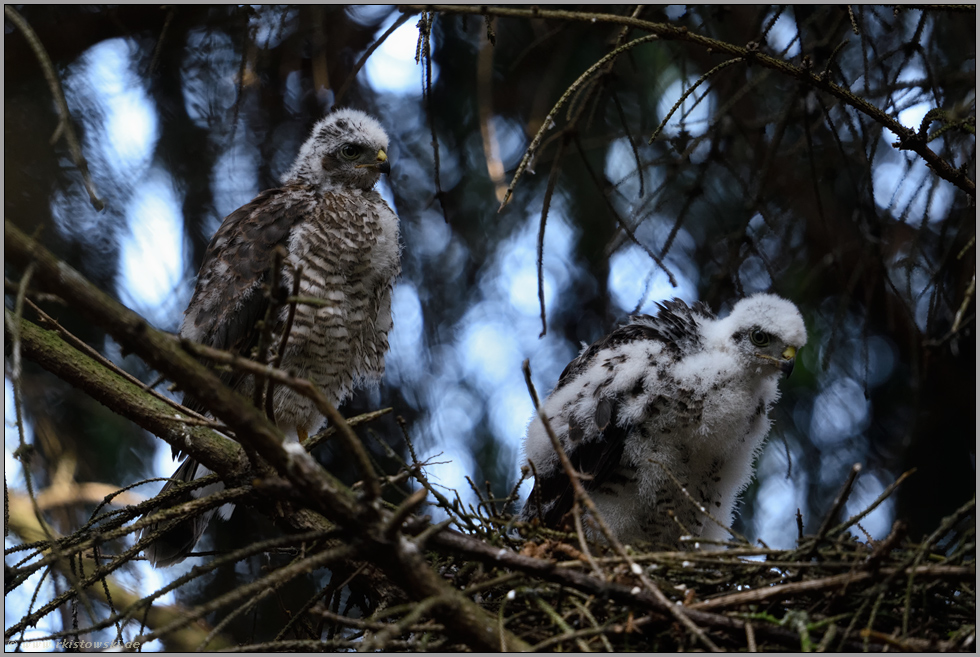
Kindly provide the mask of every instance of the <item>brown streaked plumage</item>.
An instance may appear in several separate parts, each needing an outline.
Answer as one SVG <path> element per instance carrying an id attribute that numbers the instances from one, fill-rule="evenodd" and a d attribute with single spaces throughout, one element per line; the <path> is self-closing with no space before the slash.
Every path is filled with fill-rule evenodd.
<path id="1" fill-rule="evenodd" d="M 312 382 L 335 404 L 343 402 L 357 385 L 381 379 L 391 326 L 391 291 L 401 267 L 398 218 L 374 188 L 380 173 L 389 171 L 387 136 L 376 120 L 357 110 L 337 110 L 317 123 L 280 187 L 265 191 L 226 218 L 209 244 L 180 333 L 183 337 L 249 358 L 260 340 L 257 322 L 265 317 L 270 302 L 266 292 L 277 247 L 284 251 L 277 296 L 284 299 L 292 290 L 296 271 L 300 272 L 299 297 L 318 299 L 317 303 L 298 303 L 281 359 L 281 368 Z M 290 438 L 302 440 L 325 421 L 311 401 L 283 386 L 274 386 L 272 409 L 277 424 Z M 183 561 L 200 538 L 213 512 L 177 525 L 145 550 L 146 558 L 160 567 Z M 209 471 L 188 456 L 165 488 L 206 475 Z M 287 323 L 288 306 L 282 306 L 276 318 L 266 360 L 274 359 Z M 247 398 L 253 398 L 254 377 L 227 372 L 220 375 L 226 383 Z M 208 412 L 188 394 L 183 403 L 196 411 Z M 193 492 L 197 497 L 218 487 Z"/>

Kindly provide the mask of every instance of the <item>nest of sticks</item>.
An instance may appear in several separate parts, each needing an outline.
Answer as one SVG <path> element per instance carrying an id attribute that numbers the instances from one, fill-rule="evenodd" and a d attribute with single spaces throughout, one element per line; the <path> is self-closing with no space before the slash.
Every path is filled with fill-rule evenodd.
<path id="1" fill-rule="evenodd" d="M 525 524 L 498 510 L 512 503 L 517 493 L 498 501 L 471 484 L 481 502 L 462 514 L 458 495 L 453 503 L 439 495 L 439 503 L 455 527 L 432 539 L 428 559 L 454 587 L 483 607 L 504 628 L 538 651 L 667 651 L 690 650 L 802 651 L 975 651 L 975 497 L 941 522 L 923 542 L 910 541 L 904 522 L 896 520 L 888 537 L 876 542 L 861 528 L 860 521 L 890 496 L 911 472 L 904 474 L 864 511 L 835 525 L 861 467 L 855 466 L 816 535 L 803 535 L 802 518 L 798 517 L 799 539 L 794 549 L 778 550 L 734 536 L 731 542 L 711 546 L 686 537 L 687 550 L 650 552 L 608 541 L 601 545 L 586 543 L 580 525 L 591 518 L 579 515 L 579 532 L 560 533 L 533 523 Z M 353 621 L 319 606 L 315 611 L 326 619 L 353 630 L 379 648 L 421 650 L 467 648 L 449 640 L 436 620 L 425 621 L 425 605 L 394 606 L 374 612 L 368 621 Z"/>

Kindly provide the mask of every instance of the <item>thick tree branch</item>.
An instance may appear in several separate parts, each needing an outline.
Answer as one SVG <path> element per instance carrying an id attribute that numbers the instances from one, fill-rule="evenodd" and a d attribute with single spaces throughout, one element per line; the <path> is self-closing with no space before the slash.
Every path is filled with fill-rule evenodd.
<path id="1" fill-rule="evenodd" d="M 65 342 L 57 332 L 43 329 L 22 318 L 20 325 L 20 338 L 24 356 L 61 379 L 82 390 L 114 412 L 131 420 L 144 429 L 159 437 L 178 450 L 192 454 L 198 461 L 225 478 L 241 472 L 246 463 L 239 446 L 206 427 L 185 424 L 181 415 L 173 407 L 151 395 L 140 387 L 114 373 Z M 5 340 L 10 338 L 5 328 Z"/>

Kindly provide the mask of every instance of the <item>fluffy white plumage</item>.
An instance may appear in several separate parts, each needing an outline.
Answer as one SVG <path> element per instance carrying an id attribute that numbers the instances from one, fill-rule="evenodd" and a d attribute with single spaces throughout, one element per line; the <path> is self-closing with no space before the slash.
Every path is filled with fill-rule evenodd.
<path id="1" fill-rule="evenodd" d="M 372 190 L 378 179 L 378 171 L 387 173 L 387 152 L 389 143 L 387 135 L 378 121 L 364 112 L 354 109 L 338 109 L 316 123 L 309 138 L 302 146 L 292 167 L 282 178 L 284 185 L 298 182 L 314 186 L 320 193 L 350 189 Z M 352 146 L 359 151 L 354 157 L 345 156 L 344 146 Z"/>
<path id="2" fill-rule="evenodd" d="M 298 297 L 318 299 L 317 303 L 296 303 L 291 326 L 288 303 L 280 306 L 264 357 L 268 363 L 279 354 L 281 368 L 312 382 L 335 405 L 344 401 L 357 385 L 381 379 L 391 326 L 391 295 L 393 283 L 401 268 L 398 218 L 374 188 L 381 173 L 389 173 L 387 136 L 377 120 L 358 110 L 344 109 L 333 112 L 317 122 L 279 188 L 267 190 L 226 218 L 210 242 L 180 332 L 182 337 L 250 358 L 261 337 L 257 322 L 264 319 L 269 305 L 268 287 L 277 249 L 286 254 L 278 274 L 279 288 L 271 292 L 281 301 L 290 294 L 299 271 Z M 311 400 L 281 385 L 274 387 L 271 404 L 273 418 L 290 439 L 303 439 L 325 421 Z M 144 551 L 155 565 L 168 565 L 183 560 L 200 537 L 211 515 L 207 514 L 176 526 Z M 221 376 L 226 383 L 248 399 L 254 398 L 254 376 L 228 371 Z M 210 472 L 188 457 L 171 479 L 190 482 Z M 184 404 L 202 413 L 207 410 L 187 395 Z M 223 488 L 220 484 L 191 494 L 195 497 Z M 287 325 L 291 329 L 283 345 Z"/>
<path id="3" fill-rule="evenodd" d="M 671 549 L 679 546 L 680 535 L 726 540 L 727 532 L 708 520 L 698 505 L 729 527 L 737 497 L 752 478 L 752 463 L 770 428 L 769 411 L 778 398 L 778 379 L 792 369 L 797 350 L 807 342 L 803 319 L 794 303 L 770 294 L 758 294 L 739 301 L 728 317 L 718 320 L 702 302 L 689 307 L 679 299 L 661 304 L 656 318 L 642 314 L 585 349 L 563 372 L 555 389 L 543 405 L 543 411 L 576 470 L 588 476 L 582 481 L 604 519 L 621 542 L 648 541 Z M 528 430 L 524 451 L 536 470 L 535 486 L 521 513 L 524 520 L 540 517 L 547 525 L 558 526 L 571 508 L 575 496 L 539 417 L 533 418 Z M 664 471 L 665 466 L 699 504 L 693 504 Z"/>

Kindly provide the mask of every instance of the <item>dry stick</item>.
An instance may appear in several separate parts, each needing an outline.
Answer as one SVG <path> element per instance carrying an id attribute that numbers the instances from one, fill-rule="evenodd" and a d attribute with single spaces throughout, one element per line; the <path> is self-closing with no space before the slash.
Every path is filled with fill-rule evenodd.
<path id="1" fill-rule="evenodd" d="M 297 266 L 294 272 L 294 277 L 287 318 L 274 360 L 272 364 L 274 368 L 280 369 L 294 321 L 302 273 L 302 266 Z M 271 421 L 275 422 L 274 401 L 274 381 L 268 380 L 265 402 L 266 414 Z"/>
<path id="2" fill-rule="evenodd" d="M 411 468 L 402 457 L 383 441 L 379 441 L 386 449 L 388 455 L 398 460 L 400 465 L 408 472 L 427 490 L 437 499 L 439 507 L 444 509 L 454 524 L 461 530 L 465 529 L 459 520 L 464 521 L 470 530 L 475 532 L 479 531 L 467 515 L 461 515 L 457 518 L 451 502 L 429 482 L 422 469 L 423 464 L 419 462 L 414 446 L 410 440 L 404 420 L 401 416 L 397 416 L 396 420 L 405 439 L 413 462 Z"/>
<path id="3" fill-rule="evenodd" d="M 348 424 L 352 427 L 354 427 L 374 421 L 374 420 L 392 412 L 393 408 L 390 407 L 364 413 L 353 417 L 346 418 Z M 310 437 L 302 443 L 303 447 L 310 452 L 337 433 L 336 427 L 330 426 L 321 432 Z"/>
<path id="4" fill-rule="evenodd" d="M 976 495 L 972 499 L 958 509 L 951 516 L 945 517 L 940 525 L 926 540 L 918 549 L 912 560 L 906 592 L 902 626 L 902 637 L 907 636 L 910 611 L 910 605 L 913 582 L 917 567 L 933 544 L 939 541 L 945 534 L 951 530 L 960 519 L 971 513 L 975 513 Z"/>
<path id="5" fill-rule="evenodd" d="M 631 572 L 638 577 L 645 587 L 670 614 L 693 634 L 712 652 L 720 652 L 719 648 L 707 637 L 703 630 L 694 623 L 679 606 L 672 604 L 660 590 L 645 574 L 643 570 L 626 551 L 610 529 L 582 485 L 579 476 L 572 465 L 559 440 L 551 427 L 547 417 L 542 408 L 531 378 L 529 360 L 524 360 L 522 367 L 526 382 L 533 404 L 574 491 L 576 500 L 581 501 L 590 512 L 590 517 L 595 520 L 604 536 L 617 553 L 629 564 Z"/>
<path id="6" fill-rule="evenodd" d="M 444 595 L 430 597 L 416 603 L 412 608 L 402 619 L 395 623 L 386 625 L 386 627 L 362 643 L 358 648 L 358 652 L 367 652 L 373 650 L 385 650 L 386 646 L 394 637 L 402 634 L 418 623 L 419 619 L 434 607 L 452 602 L 450 597 Z"/>
<path id="7" fill-rule="evenodd" d="M 197 343 L 182 337 L 179 342 L 184 349 L 196 356 L 203 357 L 218 363 L 225 364 L 249 373 L 262 375 L 275 382 L 282 384 L 312 400 L 320 412 L 337 428 L 345 446 L 351 453 L 363 479 L 368 499 L 377 499 L 381 493 L 377 476 L 363 445 L 345 419 L 322 393 L 308 380 L 295 377 L 285 371 Z"/>
<path id="8" fill-rule="evenodd" d="M 827 78 L 801 66 L 795 66 L 784 60 L 759 52 L 750 52 L 748 48 L 701 35 L 683 26 L 659 23 L 613 14 L 539 9 L 522 9 L 510 7 L 479 7 L 460 5 L 434 5 L 421 6 L 407 5 L 399 7 L 403 11 L 434 11 L 442 13 L 483 14 L 545 20 L 552 19 L 592 23 L 602 22 L 634 27 L 649 32 L 662 39 L 688 42 L 718 52 L 745 58 L 751 57 L 753 62 L 763 67 L 774 70 L 830 94 L 899 136 L 899 140 L 892 145 L 899 150 L 911 150 L 920 156 L 937 175 L 958 187 L 972 197 L 976 196 L 975 182 L 928 147 L 924 139 L 919 139 L 915 130 L 909 129 L 879 108 L 845 88 L 830 82 Z"/>
<path id="9" fill-rule="evenodd" d="M 748 652 L 758 652 L 755 635 L 754 628 L 750 622 L 745 622 L 745 629 Z"/>
<path id="10" fill-rule="evenodd" d="M 594 629 L 601 630 L 598 635 L 602 642 L 607 652 L 615 652 L 611 644 L 605 634 L 610 629 L 600 625 L 588 607 L 580 601 L 573 598 L 572 602 L 582 615 L 586 617 L 592 625 Z M 648 615 L 646 618 L 652 620 L 652 617 Z M 636 621 L 633 621 L 633 626 L 636 627 Z"/>
<path id="11" fill-rule="evenodd" d="M 605 580 L 607 578 L 589 549 L 582 522 L 581 508 L 576 498 L 572 509 L 576 532 L 582 552 L 585 556 L 590 566 L 599 578 Z"/>
<path id="12" fill-rule="evenodd" d="M 374 52 L 377 48 L 381 46 L 388 37 L 412 17 L 415 13 L 406 13 L 401 16 L 368 48 L 355 65 L 341 86 L 335 97 L 331 111 L 338 109 L 342 100 L 351 84 L 353 83 L 357 75 L 368 59 Z"/>
<path id="13" fill-rule="evenodd" d="M 52 146 L 58 136 L 63 133 L 67 142 L 71 156 L 82 177 L 92 205 L 100 212 L 106 204 L 99 198 L 89 173 L 88 166 L 73 126 L 67 102 L 50 58 L 36 34 L 24 18 L 10 5 L 4 5 L 5 16 L 21 30 L 38 60 L 59 112 L 59 125 L 52 140 Z"/>
<path id="14" fill-rule="evenodd" d="M 332 562 L 355 557 L 356 549 L 353 544 L 346 544 L 297 561 L 278 569 L 259 579 L 216 598 L 207 603 L 187 612 L 185 616 L 160 629 L 137 638 L 141 643 L 145 643 L 179 629 L 227 605 L 242 599 L 253 597 L 257 601 L 267 596 L 296 577 L 313 571 Z"/>
<path id="15" fill-rule="evenodd" d="M 273 261 L 267 271 L 269 278 L 267 289 L 262 293 L 268 297 L 268 304 L 265 309 L 261 323 L 257 344 L 252 355 L 258 363 L 265 365 L 267 361 L 267 352 L 272 340 L 272 334 L 279 303 L 278 294 L 283 260 L 286 254 L 285 249 L 278 244 L 272 251 Z M 253 406 L 259 409 L 263 408 L 262 401 L 262 394 L 265 390 L 265 379 L 263 375 L 255 372 L 253 383 Z M 267 413 L 268 419 L 275 425 L 275 418 Z"/>
<path id="16" fill-rule="evenodd" d="M 320 616 L 329 621 L 356 629 L 381 631 L 391 626 L 389 623 L 380 622 L 348 617 L 335 613 L 323 607 L 314 607 L 309 613 Z M 437 631 L 445 628 L 430 621 L 424 623 L 410 626 L 404 629 L 408 631 L 415 632 Z"/>
<path id="17" fill-rule="evenodd" d="M 754 604 L 799 593 L 822 591 L 846 586 L 878 577 L 906 573 L 911 577 L 918 574 L 946 577 L 952 579 L 975 579 L 975 569 L 967 567 L 928 566 L 919 568 L 882 568 L 875 572 L 866 571 L 845 573 L 817 579 L 784 584 L 730 594 L 693 604 L 689 608 L 697 610 L 717 610 L 749 604 Z"/>
<path id="18" fill-rule="evenodd" d="M 623 218 L 618 213 L 607 195 L 603 192 L 602 196 L 610 212 L 631 241 L 645 251 L 648 256 L 664 271 L 673 287 L 677 287 L 678 283 L 673 273 L 666 265 L 663 260 L 646 245 L 638 240 L 633 230 Z M 577 149 L 588 174 L 598 189 L 602 190 L 602 185 L 597 174 L 586 156 L 577 133 L 574 138 Z"/>
<path id="19" fill-rule="evenodd" d="M 881 504 L 886 499 L 910 476 L 916 472 L 916 468 L 913 468 L 904 473 L 883 491 L 876 500 L 863 511 L 834 528 L 827 533 L 828 536 L 834 536 L 844 531 L 855 524 L 859 522 Z"/>
<path id="20" fill-rule="evenodd" d="M 434 181 L 436 192 L 444 217 L 445 223 L 450 224 L 444 198 L 444 193 L 441 187 L 440 168 L 440 154 L 438 140 L 435 127 L 431 98 L 432 94 L 431 79 L 431 30 L 434 18 L 430 12 L 422 11 L 420 20 L 417 24 L 419 31 L 416 53 L 416 62 L 420 62 L 420 56 L 424 66 L 423 85 L 423 100 L 430 130 L 434 161 Z"/>
<path id="21" fill-rule="evenodd" d="M 241 653 L 298 652 L 314 653 L 329 650 L 340 651 L 344 650 L 351 651 L 357 650 L 363 643 L 359 638 L 347 639 L 328 639 L 275 641 L 249 644 L 227 648 L 222 652 Z M 416 639 L 409 640 L 398 640 L 389 642 L 387 647 L 393 650 L 399 650 L 409 652 L 417 652 L 423 649 Z M 428 650 L 433 651 L 442 648 L 446 641 L 439 640 L 425 644 Z"/>
<path id="22" fill-rule="evenodd" d="M 152 76 L 156 69 L 156 67 L 167 31 L 171 24 L 175 14 L 175 10 L 172 6 L 168 11 L 154 50 L 148 70 L 148 75 Z"/>
<path id="23" fill-rule="evenodd" d="M 605 635 L 605 633 L 612 631 L 607 627 L 592 627 L 578 630 L 570 631 L 560 635 L 553 636 L 538 643 L 533 646 L 532 652 L 540 652 L 547 648 L 569 640 L 575 640 L 580 644 L 579 651 L 584 652 L 594 652 L 586 647 L 581 647 L 581 639 L 583 638 L 599 636 L 603 640 L 607 652 L 616 652 L 612 647 Z"/>
<path id="24" fill-rule="evenodd" d="M 976 273 L 975 271 L 964 295 L 963 301 L 955 315 L 953 324 L 950 330 L 950 335 L 957 333 L 960 327 L 971 300 L 976 290 Z"/>
<path id="25" fill-rule="evenodd" d="M 74 591 L 82 592 L 96 582 L 132 561 L 147 541 L 141 541 L 117 556 L 112 562 L 97 569 L 74 586 L 63 592 L 38 610 L 24 617 L 16 624 L 5 630 L 5 637 L 34 624 L 43 617 L 54 611 L 72 597 Z M 88 539 L 77 545 L 77 551 L 83 551 L 99 543 L 103 543 L 125 535 L 135 530 L 157 521 L 156 517 L 151 520 L 145 518 L 128 528 L 105 532 L 96 538 Z M 218 507 L 242 489 L 230 489 L 195 501 L 179 507 L 181 513 L 187 508 L 202 506 Z M 93 628 L 100 629 L 111 626 L 120 616 L 114 616 L 106 621 L 97 621 L 92 614 Z M 51 554 L 31 566 L 54 563 L 61 558 L 58 554 Z M 165 513 L 167 518 L 177 515 L 177 511 L 171 514 L 169 510 Z M 69 630 L 56 636 L 68 636 L 73 630 Z M 150 505 L 151 499 L 139 506 Z M 58 549 L 57 540 L 51 547 Z"/>
<path id="26" fill-rule="evenodd" d="M 876 545 L 874 547 L 864 566 L 868 570 L 873 571 L 877 570 L 882 560 L 904 539 L 907 534 L 908 530 L 907 524 L 901 520 L 895 520 L 891 530 L 887 537 Z"/>
<path id="27" fill-rule="evenodd" d="M 855 463 L 850 470 L 848 477 L 841 489 L 831 509 L 825 518 L 811 547 L 802 560 L 809 560 L 815 553 L 819 544 L 827 535 L 834 521 L 850 494 L 854 482 L 862 468 L 859 463 Z"/>
<path id="28" fill-rule="evenodd" d="M 560 636 L 562 641 L 568 635 L 574 633 L 574 631 L 560 614 L 545 600 L 542 597 L 535 595 L 534 599 L 537 605 L 545 614 L 562 632 Z M 581 638 L 575 637 L 577 647 L 580 652 L 592 652 Z M 535 647 L 532 651 L 536 651 Z"/>
<path id="29" fill-rule="evenodd" d="M 694 92 L 699 85 L 710 77 L 715 73 L 726 67 L 745 60 L 740 57 L 736 57 L 717 65 L 699 77 L 697 81 L 690 87 L 682 93 L 680 97 L 668 112 L 662 121 L 656 129 L 647 143 L 652 144 L 664 129 L 672 116 L 683 103 L 690 94 Z"/>
<path id="30" fill-rule="evenodd" d="M 612 98 L 625 133 L 631 148 L 637 168 L 637 173 L 639 180 L 639 188 L 638 197 L 641 198 L 645 195 L 645 186 L 642 163 L 637 144 L 629 128 L 624 110 L 616 92 L 613 89 L 610 94 Z"/>
<path id="31" fill-rule="evenodd" d="M 403 524 L 411 515 L 425 500 L 427 493 L 426 489 L 421 488 L 408 497 L 394 512 L 388 519 L 383 529 L 384 535 L 392 540 Z"/>
<path id="32" fill-rule="evenodd" d="M 508 187 L 498 212 L 508 203 L 518 182 L 523 175 L 541 143 L 545 132 L 550 129 L 558 112 L 583 83 L 587 81 L 605 64 L 633 47 L 659 39 L 658 35 L 650 35 L 633 40 L 617 48 L 599 60 L 588 69 L 574 82 L 568 88 L 545 118 L 542 124 L 525 153 L 511 182 Z"/>
<path id="33" fill-rule="evenodd" d="M 467 474 L 465 478 L 471 489 L 478 499 L 478 503 L 474 513 L 482 522 L 485 518 L 480 513 L 481 508 L 485 509 L 489 512 L 489 507 L 481 492 L 471 478 Z M 472 504 L 469 508 L 473 509 Z"/>
<path id="34" fill-rule="evenodd" d="M 258 28 L 258 22 L 250 26 L 250 21 L 249 10 L 243 11 L 244 23 L 244 37 L 238 73 L 238 78 L 236 86 L 236 97 L 233 106 L 232 126 L 229 141 L 234 141 L 239 119 L 243 92 L 245 85 L 245 77 L 248 60 L 249 47 L 254 46 Z"/>
<path id="35" fill-rule="evenodd" d="M 540 316 L 542 324 L 542 330 L 539 335 L 539 339 L 545 336 L 547 332 L 546 311 L 545 307 L 543 269 L 544 242 L 547 218 L 552 197 L 561 167 L 561 160 L 566 144 L 567 136 L 563 134 L 559 142 L 558 148 L 552 166 L 544 198 L 537 242 L 537 263 L 538 294 L 540 309 Z"/>
<path id="36" fill-rule="evenodd" d="M 485 486 L 487 494 L 487 501 L 489 505 L 492 516 L 490 517 L 495 517 L 500 516 L 495 502 L 497 501 L 495 497 L 493 492 L 491 483 L 488 478 L 485 482 Z"/>

